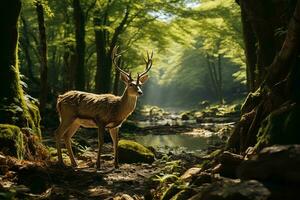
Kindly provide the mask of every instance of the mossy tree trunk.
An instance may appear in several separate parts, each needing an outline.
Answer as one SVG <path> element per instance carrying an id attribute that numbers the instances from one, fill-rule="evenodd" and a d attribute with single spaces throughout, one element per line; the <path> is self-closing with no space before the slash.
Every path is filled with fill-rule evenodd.
<path id="1" fill-rule="evenodd" d="M 18 45 L 18 22 L 21 6 L 21 0 L 5 0 L 1 2 L 0 13 L 0 19 L 1 33 L 0 42 L 1 46 L 0 63 L 0 73 L 1 77 L 0 92 L 0 148 L 3 152 L 3 148 L 7 150 L 16 156 L 23 157 L 25 151 L 24 149 L 26 145 L 24 141 L 25 135 L 20 131 L 24 130 L 26 132 L 37 136 L 38 140 L 41 138 L 39 124 L 40 120 L 39 115 L 39 111 L 36 105 L 34 105 L 30 98 L 25 95 L 21 85 L 17 55 Z"/>
<path id="2" fill-rule="evenodd" d="M 299 92 L 300 78 L 300 72 L 299 68 L 300 62 L 299 54 L 300 44 L 300 1 L 285 1 L 283 0 L 275 1 L 244 0 L 239 2 L 242 12 L 249 21 L 258 44 L 256 48 L 257 55 L 255 83 L 259 83 L 259 87 L 257 91 L 249 94 L 242 108 L 242 116 L 228 142 L 228 147 L 242 153 L 250 146 L 254 146 L 258 149 L 263 145 L 296 143 L 300 143 L 300 137 L 297 136 L 298 132 L 292 122 L 295 122 L 295 119 L 300 117 L 299 106 L 300 96 Z M 281 127 L 280 133 L 276 133 L 275 122 L 277 127 Z M 250 38 L 244 35 L 244 40 L 249 42 Z M 278 33 L 279 29 L 288 31 Z"/>

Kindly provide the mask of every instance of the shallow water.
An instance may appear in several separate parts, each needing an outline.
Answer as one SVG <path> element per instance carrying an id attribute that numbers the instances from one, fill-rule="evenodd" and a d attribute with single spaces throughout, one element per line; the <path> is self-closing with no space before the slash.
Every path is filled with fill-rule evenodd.
<path id="1" fill-rule="evenodd" d="M 173 149 L 184 149 L 185 151 L 192 152 L 201 151 L 205 150 L 210 146 L 214 145 L 214 144 L 222 142 L 220 138 L 215 135 L 214 135 L 210 137 L 205 137 L 182 134 L 162 135 L 153 135 L 149 134 L 147 135 L 138 135 L 134 136 L 134 140 L 146 146 L 151 146 L 155 148 L 159 148 L 166 147 Z"/>

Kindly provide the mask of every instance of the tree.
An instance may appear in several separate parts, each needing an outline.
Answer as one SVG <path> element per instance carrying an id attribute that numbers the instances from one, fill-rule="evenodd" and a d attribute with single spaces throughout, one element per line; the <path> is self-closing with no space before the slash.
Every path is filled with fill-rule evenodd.
<path id="1" fill-rule="evenodd" d="M 74 12 L 73 16 L 74 16 L 75 31 L 76 47 L 76 63 L 74 69 L 75 67 L 75 88 L 79 90 L 84 90 L 85 88 L 85 69 L 84 65 L 85 51 L 85 20 L 83 11 L 81 7 L 80 0 L 73 0 L 73 4 Z"/>
<path id="2" fill-rule="evenodd" d="M 47 50 L 47 45 L 46 32 L 45 25 L 44 10 L 42 2 L 38 0 L 35 5 L 38 18 L 39 36 L 40 42 L 39 51 L 41 68 L 40 71 L 40 84 L 41 82 L 40 89 L 40 99 L 39 97 L 40 103 L 40 110 L 42 114 L 44 114 L 46 106 L 48 93 L 48 71 Z"/>
<path id="3" fill-rule="evenodd" d="M 24 93 L 21 84 L 19 69 L 18 54 L 18 22 L 21 6 L 21 0 L 6 0 L 1 3 L 0 11 L 1 15 L 0 24 L 2 28 L 2 33 L 0 39 L 2 51 L 0 55 L 0 66 L 1 64 L 0 72 L 2 80 L 2 84 L 0 84 L 0 142 L 0 148 L 5 150 L 9 149 L 8 153 L 22 158 L 30 150 L 25 148 L 29 141 L 23 133 L 25 130 L 29 131 L 29 135 L 34 134 L 40 138 L 39 117 L 39 110 L 28 97 Z"/>
<path id="4" fill-rule="evenodd" d="M 239 152 L 243 152 L 250 146 L 254 146 L 258 150 L 267 145 L 276 144 L 287 144 L 300 143 L 300 137 L 298 133 L 297 122 L 300 116 L 299 102 L 300 98 L 299 92 L 299 79 L 300 73 L 299 66 L 300 22 L 300 1 L 254 1 L 247 0 L 238 2 L 242 11 L 242 17 L 248 20 L 243 20 L 243 26 L 247 26 L 251 25 L 255 38 L 257 56 L 256 61 L 256 73 L 254 79 L 255 87 L 259 87 L 256 91 L 249 94 L 242 108 L 242 116 L 228 142 L 228 148 L 232 148 Z M 244 41 L 252 43 L 253 37 L 248 37 L 244 33 Z M 252 53 L 253 45 L 246 45 L 248 53 Z M 252 59 L 252 56 L 248 56 L 247 59 Z"/>

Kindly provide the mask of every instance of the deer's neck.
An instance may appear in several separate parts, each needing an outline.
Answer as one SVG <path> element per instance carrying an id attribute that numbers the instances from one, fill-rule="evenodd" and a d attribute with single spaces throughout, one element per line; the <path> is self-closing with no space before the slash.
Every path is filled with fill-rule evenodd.
<path id="1" fill-rule="evenodd" d="M 122 117 L 127 118 L 127 116 L 131 114 L 134 110 L 136 105 L 137 97 L 135 96 L 130 96 L 128 93 L 127 88 L 126 88 L 122 96 L 121 95 L 121 100 L 120 115 L 121 113 Z"/>

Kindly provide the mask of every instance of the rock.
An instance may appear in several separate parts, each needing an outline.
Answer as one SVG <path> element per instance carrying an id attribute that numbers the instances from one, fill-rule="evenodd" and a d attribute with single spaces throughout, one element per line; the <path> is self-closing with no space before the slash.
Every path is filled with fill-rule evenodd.
<path id="1" fill-rule="evenodd" d="M 181 120 L 189 120 L 190 118 L 191 117 L 187 114 L 182 114 L 181 116 Z"/>
<path id="2" fill-rule="evenodd" d="M 201 169 L 201 168 L 194 167 L 189 169 L 182 175 L 180 176 L 181 180 L 188 182 L 194 177 L 198 174 L 200 173 Z"/>
<path id="3" fill-rule="evenodd" d="M 255 179 L 265 181 L 269 180 L 292 183 L 300 183 L 300 145 L 275 145 L 270 147 L 265 148 L 261 151 L 255 156 L 253 156 L 250 160 L 246 160 L 242 162 L 238 169 L 238 177 L 242 179 Z"/>
<path id="4" fill-rule="evenodd" d="M 127 194 L 123 194 L 120 198 L 120 200 L 134 200 L 132 197 Z"/>
<path id="5" fill-rule="evenodd" d="M 218 160 L 221 164 L 220 169 L 218 170 L 219 172 L 222 176 L 235 178 L 236 176 L 236 172 L 237 168 L 241 163 L 243 160 L 243 156 L 229 152 L 230 151 L 224 151 L 218 158 Z"/>
<path id="6" fill-rule="evenodd" d="M 142 145 L 136 142 L 129 140 L 120 140 L 118 146 L 119 158 L 119 162 L 122 163 L 139 163 L 137 162 L 152 163 L 154 160 L 154 155 L 149 149 Z"/>
<path id="7" fill-rule="evenodd" d="M 23 158 L 25 154 L 24 149 L 24 141 L 23 143 L 24 138 L 22 137 L 24 137 L 19 127 L 18 127 L 14 125 L 6 124 L 0 124 L 0 137 L 1 149 L 0 149 L 4 154 L 14 156 L 19 158 Z"/>
<path id="8" fill-rule="evenodd" d="M 206 183 L 211 183 L 212 181 L 212 175 L 210 173 L 202 172 L 190 183 L 194 185 L 200 186 Z"/>
<path id="9" fill-rule="evenodd" d="M 248 181 L 239 182 L 229 181 L 219 181 L 212 184 L 206 184 L 200 187 L 199 190 L 198 194 L 197 194 L 192 197 L 188 199 L 190 200 L 266 200 L 268 199 L 270 195 L 270 191 L 266 188 L 263 185 L 263 184 L 255 180 L 250 180 Z"/>

